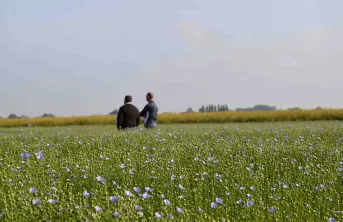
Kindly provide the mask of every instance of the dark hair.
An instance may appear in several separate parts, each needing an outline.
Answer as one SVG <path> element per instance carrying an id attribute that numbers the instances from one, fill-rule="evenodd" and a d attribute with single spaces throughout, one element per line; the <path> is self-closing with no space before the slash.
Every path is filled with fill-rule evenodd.
<path id="1" fill-rule="evenodd" d="M 148 92 L 146 96 L 146 97 L 148 101 L 154 98 L 154 94 L 150 92 Z"/>
<path id="2" fill-rule="evenodd" d="M 128 95 L 126 97 L 125 95 L 124 103 L 132 102 L 132 96 Z"/>

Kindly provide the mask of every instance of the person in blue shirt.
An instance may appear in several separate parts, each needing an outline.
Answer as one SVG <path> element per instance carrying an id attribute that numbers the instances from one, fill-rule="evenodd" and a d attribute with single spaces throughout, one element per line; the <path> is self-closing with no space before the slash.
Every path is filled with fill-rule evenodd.
<path id="1" fill-rule="evenodd" d="M 156 128 L 157 124 L 157 120 L 158 108 L 154 100 L 154 93 L 153 95 L 150 91 L 146 96 L 146 99 L 148 103 L 140 113 L 141 114 L 139 115 L 144 117 L 144 124 L 145 128 L 149 129 L 150 128 Z"/>

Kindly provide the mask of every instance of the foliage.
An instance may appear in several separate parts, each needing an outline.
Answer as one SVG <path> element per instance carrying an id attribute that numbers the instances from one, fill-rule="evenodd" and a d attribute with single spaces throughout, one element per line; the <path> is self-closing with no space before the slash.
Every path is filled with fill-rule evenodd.
<path id="1" fill-rule="evenodd" d="M 289 110 L 301 110 L 301 108 L 299 107 L 294 107 L 292 108 L 287 109 Z"/>
<path id="2" fill-rule="evenodd" d="M 277 110 L 276 106 L 272 106 L 260 104 L 261 105 L 255 105 L 254 107 L 250 108 L 237 108 L 236 111 L 275 111 Z"/>
<path id="3" fill-rule="evenodd" d="M 194 112 L 192 108 L 190 106 L 188 109 L 187 107 L 186 113 L 193 113 Z"/>
<path id="4" fill-rule="evenodd" d="M 41 116 L 44 117 L 54 117 L 56 116 L 50 113 L 45 113 Z"/>
<path id="5" fill-rule="evenodd" d="M 8 118 L 9 119 L 28 119 L 29 117 L 24 115 L 20 116 L 17 116 L 17 115 L 13 113 L 9 115 Z"/>
<path id="6" fill-rule="evenodd" d="M 229 111 L 229 109 L 227 105 L 216 105 L 218 106 L 211 104 L 206 106 L 202 105 L 202 106 L 203 107 L 199 108 L 199 112 L 203 113 L 206 112 L 224 112 Z"/>
<path id="7" fill-rule="evenodd" d="M 340 123 L 334 123 L 329 127 L 308 123 L 302 126 L 283 125 L 279 127 L 273 124 L 250 128 L 241 126 L 223 126 L 219 128 L 195 128 L 191 129 L 173 128 L 152 131 L 140 130 L 121 132 L 105 131 L 100 127 L 91 131 L 67 129 L 48 129 L 43 133 L 31 127 L 0 135 L 1 162 L 0 173 L 0 217 L 7 221 L 108 221 L 116 219 L 120 221 L 140 221 L 142 217 L 147 221 L 167 221 L 168 217 L 178 221 L 258 221 L 333 221 L 342 218 L 343 195 L 342 190 L 342 174 L 343 170 L 342 153 L 343 129 Z"/>
<path id="8" fill-rule="evenodd" d="M 17 115 L 12 113 L 13 114 L 11 114 L 7 117 L 10 119 L 15 119 L 19 117 Z"/>

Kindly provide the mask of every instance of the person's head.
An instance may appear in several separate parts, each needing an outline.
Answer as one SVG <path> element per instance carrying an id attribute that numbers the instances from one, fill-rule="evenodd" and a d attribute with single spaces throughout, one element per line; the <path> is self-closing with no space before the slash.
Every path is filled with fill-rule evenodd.
<path id="1" fill-rule="evenodd" d="M 146 99 L 148 102 L 155 100 L 154 99 L 154 94 L 150 92 L 148 94 L 147 92 Z"/>
<path id="2" fill-rule="evenodd" d="M 132 101 L 132 96 L 128 95 L 126 97 L 125 95 L 124 103 L 126 104 L 127 103 L 131 103 Z"/>

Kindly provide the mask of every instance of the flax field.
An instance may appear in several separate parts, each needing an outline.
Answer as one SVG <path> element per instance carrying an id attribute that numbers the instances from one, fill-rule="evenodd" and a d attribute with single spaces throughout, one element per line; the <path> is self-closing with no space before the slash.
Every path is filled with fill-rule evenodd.
<path id="1" fill-rule="evenodd" d="M 118 132 L 114 126 L 35 128 L 37 127 L 10 128 L 0 128 L 0 221 L 331 221 L 343 221 L 343 123 L 338 121 L 320 122 L 283 123 L 196 125 L 171 125 L 152 130 L 137 129 Z"/>

